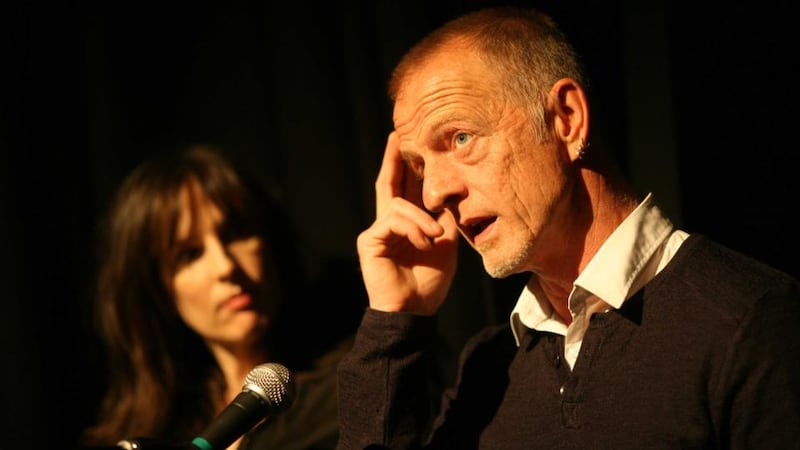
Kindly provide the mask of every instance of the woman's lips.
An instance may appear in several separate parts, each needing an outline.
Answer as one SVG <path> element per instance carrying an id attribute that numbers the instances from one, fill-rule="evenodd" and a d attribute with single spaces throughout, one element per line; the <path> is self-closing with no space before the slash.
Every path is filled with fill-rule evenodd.
<path id="1" fill-rule="evenodd" d="M 224 302 L 222 306 L 226 309 L 240 310 L 244 309 L 248 309 L 252 304 L 252 300 L 251 296 L 247 293 L 242 293 L 233 296 Z"/>

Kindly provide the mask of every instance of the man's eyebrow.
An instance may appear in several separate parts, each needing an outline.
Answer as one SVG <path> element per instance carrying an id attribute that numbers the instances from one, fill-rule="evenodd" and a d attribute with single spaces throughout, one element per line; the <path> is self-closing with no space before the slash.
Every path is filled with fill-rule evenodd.
<path id="1" fill-rule="evenodd" d="M 453 114 L 449 114 L 438 118 L 432 123 L 423 125 L 419 132 L 416 134 L 416 139 L 429 143 L 438 139 L 440 139 L 443 132 L 442 130 L 448 128 L 450 123 L 459 120 L 461 120 L 460 117 Z M 405 160 L 407 154 L 413 157 L 417 155 L 413 152 L 408 152 L 401 149 L 400 151 Z"/>
<path id="2" fill-rule="evenodd" d="M 436 133 L 450 123 L 455 121 L 462 120 L 461 117 L 451 113 L 439 118 L 434 122 L 430 125 L 425 128 L 430 133 Z"/>

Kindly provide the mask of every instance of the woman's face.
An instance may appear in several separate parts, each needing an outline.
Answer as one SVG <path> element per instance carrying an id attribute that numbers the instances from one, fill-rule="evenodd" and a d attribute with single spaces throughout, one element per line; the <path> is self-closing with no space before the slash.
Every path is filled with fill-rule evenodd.
<path id="1" fill-rule="evenodd" d="M 182 212 L 177 224 L 177 263 L 172 281 L 177 311 L 185 323 L 202 337 L 210 347 L 221 346 L 234 351 L 239 350 L 250 351 L 252 346 L 267 328 L 271 301 L 266 293 L 263 269 L 263 243 L 261 238 L 256 236 L 227 236 L 224 218 L 218 208 L 203 195 L 195 195 L 194 203 L 197 213 L 194 218 L 191 213 L 189 188 L 182 190 Z"/>

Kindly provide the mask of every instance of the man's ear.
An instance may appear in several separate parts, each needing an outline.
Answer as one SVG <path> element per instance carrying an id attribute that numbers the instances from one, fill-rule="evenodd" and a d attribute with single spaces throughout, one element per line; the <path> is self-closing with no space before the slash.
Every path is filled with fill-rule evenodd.
<path id="1" fill-rule="evenodd" d="M 574 160 L 582 157 L 584 149 L 588 146 L 589 124 L 589 105 L 585 92 L 578 82 L 569 78 L 563 78 L 554 83 L 550 93 L 553 104 L 555 137 L 563 142 L 570 151 L 570 158 Z"/>

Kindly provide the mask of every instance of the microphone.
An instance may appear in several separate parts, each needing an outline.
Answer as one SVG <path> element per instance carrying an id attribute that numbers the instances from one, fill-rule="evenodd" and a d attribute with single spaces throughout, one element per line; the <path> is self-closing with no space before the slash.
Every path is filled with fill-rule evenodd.
<path id="1" fill-rule="evenodd" d="M 295 384 L 293 376 L 285 366 L 275 363 L 264 363 L 253 368 L 248 374 L 243 385 L 242 391 L 234 399 L 212 422 L 206 429 L 191 441 L 192 448 L 203 450 L 220 450 L 226 448 L 264 418 L 286 410 L 294 400 L 295 392 Z"/>

